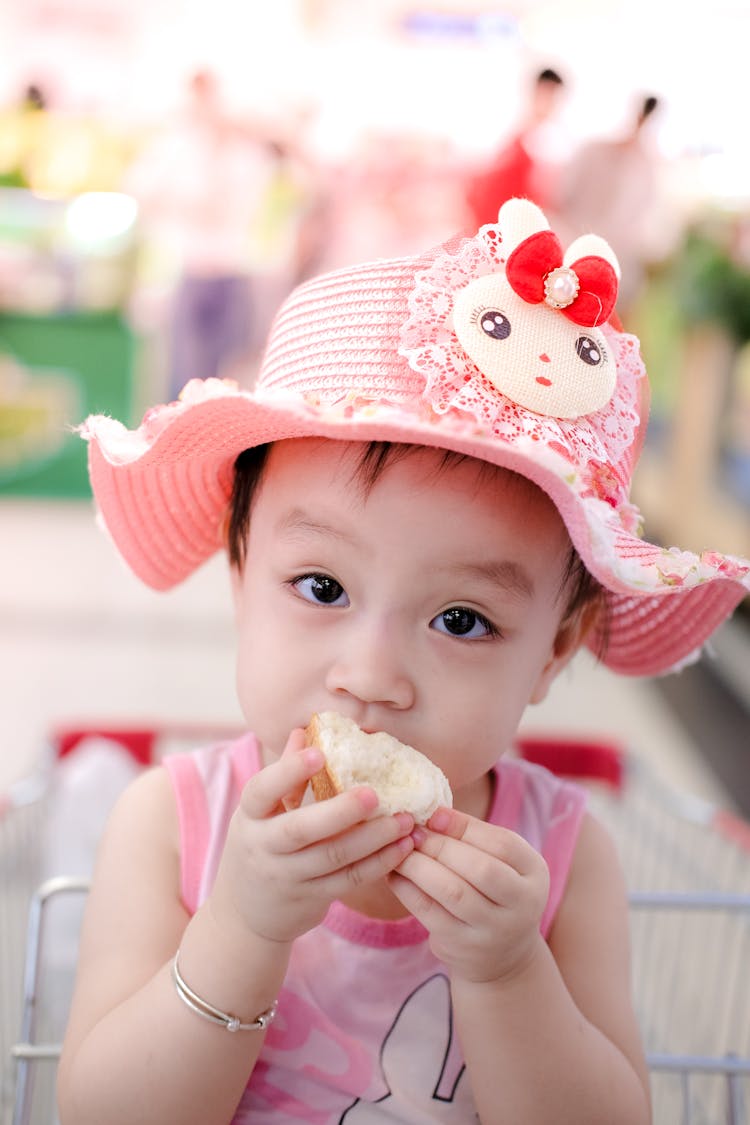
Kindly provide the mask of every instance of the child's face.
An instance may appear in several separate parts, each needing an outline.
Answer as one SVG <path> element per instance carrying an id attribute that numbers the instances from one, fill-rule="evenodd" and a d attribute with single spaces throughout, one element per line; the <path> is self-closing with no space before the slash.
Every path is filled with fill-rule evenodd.
<path id="1" fill-rule="evenodd" d="M 479 781 L 510 742 L 526 705 L 543 697 L 552 678 L 569 656 L 556 642 L 564 601 L 560 588 L 570 543 L 556 508 L 540 491 L 502 471 L 481 475 L 479 463 L 468 461 L 440 470 L 440 451 L 418 450 L 388 467 L 367 494 L 355 474 L 360 446 L 316 439 L 282 441 L 272 448 L 252 510 L 245 568 L 234 576 L 238 626 L 238 693 L 249 726 L 258 735 L 269 758 L 280 754 L 292 728 L 306 725 L 313 711 L 339 710 L 368 730 L 384 730 L 424 752 L 445 771 L 459 800 L 461 790 Z"/>

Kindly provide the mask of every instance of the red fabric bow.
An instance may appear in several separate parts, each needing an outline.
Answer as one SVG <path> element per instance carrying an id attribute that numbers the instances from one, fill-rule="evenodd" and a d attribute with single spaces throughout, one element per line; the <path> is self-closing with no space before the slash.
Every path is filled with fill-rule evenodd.
<path id="1" fill-rule="evenodd" d="M 525 301 L 536 304 L 545 301 L 545 279 L 549 273 L 563 265 L 563 252 L 559 239 L 551 230 L 543 230 L 533 234 L 520 243 L 511 253 L 506 264 L 506 273 L 513 290 Z M 580 288 L 578 294 L 571 304 L 558 310 L 576 324 L 593 327 L 607 321 L 615 306 L 618 287 L 617 275 L 609 261 L 597 255 L 588 255 L 568 264 L 579 279 Z"/>

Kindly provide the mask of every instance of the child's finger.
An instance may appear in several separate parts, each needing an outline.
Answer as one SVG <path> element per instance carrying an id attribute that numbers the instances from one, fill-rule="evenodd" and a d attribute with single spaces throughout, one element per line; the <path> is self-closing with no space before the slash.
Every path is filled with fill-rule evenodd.
<path id="1" fill-rule="evenodd" d="M 241 804 L 247 815 L 254 819 L 262 819 L 283 810 L 285 798 L 301 794 L 312 776 L 321 769 L 324 762 L 323 754 L 316 748 L 306 746 L 304 732 L 297 728 L 291 734 L 280 758 L 262 769 L 249 780 L 242 791 Z"/>
<path id="2" fill-rule="evenodd" d="M 341 898 L 356 888 L 376 882 L 391 874 L 413 850 L 413 842 L 410 835 L 405 835 L 358 862 L 336 872 L 332 875 L 323 877 L 318 882 L 325 885 L 326 892 L 335 898 Z"/>
<path id="3" fill-rule="evenodd" d="M 283 810 L 287 811 L 298 808 L 301 804 L 309 783 L 309 778 L 305 777 L 295 789 L 285 794 L 282 799 Z M 305 739 L 300 737 L 302 732 L 296 729 L 290 736 L 282 756 L 294 754 L 298 754 L 305 749 Z"/>
<path id="4" fill-rule="evenodd" d="M 389 873 L 387 878 L 388 886 L 395 896 L 408 912 L 425 926 L 430 931 L 439 927 L 444 928 L 456 922 L 453 915 L 437 902 L 429 897 L 421 888 L 403 875 L 399 867 Z"/>
<path id="5" fill-rule="evenodd" d="M 294 728 L 290 733 L 283 751 L 281 757 L 289 756 L 304 749 L 307 745 L 305 731 L 301 728 Z"/>
<path id="6" fill-rule="evenodd" d="M 421 870 L 433 872 L 437 884 L 440 872 L 452 872 L 458 879 L 479 892 L 488 900 L 498 905 L 509 905 L 514 901 L 524 877 L 520 874 L 517 867 L 495 853 L 481 850 L 460 841 L 434 834 L 425 834 L 425 838 L 419 841 L 417 854 L 428 864 L 433 864 L 435 869 L 425 867 Z M 417 880 L 427 890 L 440 899 L 440 894 L 432 889 L 427 882 Z M 411 871 L 405 873 L 409 877 L 414 878 Z"/>
<path id="7" fill-rule="evenodd" d="M 411 882 L 424 896 L 423 908 L 428 908 L 428 904 L 437 904 L 450 916 L 468 925 L 474 925 L 482 917 L 490 901 L 499 906 L 498 900 L 484 893 L 477 886 L 473 873 L 464 875 L 453 871 L 417 851 L 408 855 L 399 867 L 397 874 Z"/>
<path id="8" fill-rule="evenodd" d="M 368 860 L 401 838 L 409 839 L 409 846 L 401 851 L 402 858 L 414 847 L 409 834 L 414 826 L 412 815 L 405 813 L 399 813 L 394 815 L 369 817 L 337 835 L 321 837 L 309 846 L 295 850 L 289 859 L 289 866 L 299 880 L 319 880 L 340 871 L 347 872 L 359 867 L 362 862 Z M 285 825 L 275 824 L 274 829 L 282 830 Z M 357 880 L 356 870 L 351 881 Z M 320 821 L 317 817 L 316 832 Z"/>
<path id="9" fill-rule="evenodd" d="M 324 801 L 307 804 L 273 821 L 269 828 L 268 845 L 271 851 L 284 855 L 300 852 L 312 846 L 325 843 L 329 848 L 335 848 L 333 841 L 356 825 L 369 819 L 377 807 L 379 801 L 373 789 L 361 786 Z"/>
<path id="10" fill-rule="evenodd" d="M 421 832 L 418 843 L 419 850 L 453 866 L 446 857 L 455 855 L 456 847 L 448 842 L 453 841 L 470 847 L 502 861 L 519 874 L 525 876 L 532 874 L 536 867 L 538 855 L 528 842 L 511 830 L 479 820 L 455 809 L 438 809 L 428 823 L 426 831 Z"/>

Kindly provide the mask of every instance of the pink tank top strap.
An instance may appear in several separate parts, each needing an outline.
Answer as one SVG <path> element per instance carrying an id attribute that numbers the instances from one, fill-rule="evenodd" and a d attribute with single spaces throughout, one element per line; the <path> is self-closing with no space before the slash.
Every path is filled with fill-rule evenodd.
<path id="1" fill-rule="evenodd" d="M 563 896 L 581 825 L 586 809 L 586 792 L 581 786 L 558 777 L 543 767 L 519 759 L 503 758 L 496 764 L 496 792 L 488 819 L 518 832 L 543 855 L 550 872 L 550 889 L 547 903 L 540 925 L 541 933 L 546 937 Z"/>
<path id="2" fill-rule="evenodd" d="M 191 753 L 167 755 L 163 763 L 172 781 L 177 807 L 181 855 L 181 892 L 184 905 L 191 914 L 198 908 L 213 881 L 231 816 L 237 805 L 244 784 L 260 767 L 259 745 L 253 735 L 247 733 L 233 743 L 210 746 Z"/>

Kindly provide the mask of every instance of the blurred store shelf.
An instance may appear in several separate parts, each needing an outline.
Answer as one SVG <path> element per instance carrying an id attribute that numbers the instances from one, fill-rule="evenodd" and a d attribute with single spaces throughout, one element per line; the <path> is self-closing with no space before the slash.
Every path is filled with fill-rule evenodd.
<path id="1" fill-rule="evenodd" d="M 688 729 L 700 752 L 727 791 L 731 793 L 735 808 L 750 821 L 750 685 L 750 622 L 747 614 L 741 611 L 717 632 L 706 655 L 698 664 L 686 669 L 678 676 L 666 677 L 654 683 L 661 698 L 680 718 L 680 722 Z"/>
<path id="2" fill-rule="evenodd" d="M 124 567 L 94 519 L 92 504 L 82 501 L 27 501 L 4 499 L 0 501 L 0 532 L 4 549 L 0 553 L 0 788 L 31 770 L 42 755 L 48 732 L 59 723 L 86 724 L 106 721 L 157 722 L 163 720 L 230 722 L 240 719 L 234 695 L 231 611 L 222 560 L 217 558 L 176 591 L 159 596 L 141 585 Z"/>
<path id="3" fill-rule="evenodd" d="M 712 643 L 713 660 L 711 663 L 716 675 L 750 715 L 750 607 L 745 613 L 741 610 L 718 631 Z M 750 731 L 748 731 L 748 740 L 750 743 Z"/>

